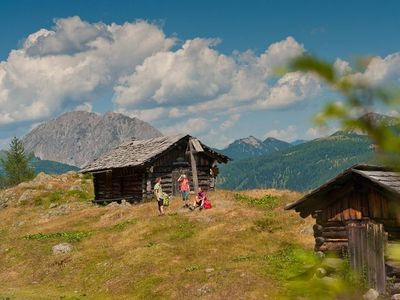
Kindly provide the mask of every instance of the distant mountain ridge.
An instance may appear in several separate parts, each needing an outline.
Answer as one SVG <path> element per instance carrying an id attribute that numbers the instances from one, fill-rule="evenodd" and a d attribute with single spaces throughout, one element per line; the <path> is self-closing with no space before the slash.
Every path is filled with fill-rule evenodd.
<path id="1" fill-rule="evenodd" d="M 79 169 L 78 167 L 65 164 L 57 162 L 45 160 L 42 160 L 34 156 L 30 162 L 35 171 L 35 173 L 38 173 L 43 172 L 49 174 L 62 174 L 69 171 L 78 171 Z M 4 150 L 0 150 L 0 159 L 4 158 L 6 157 L 6 153 Z M 4 176 L 4 172 L 0 165 L 0 176 Z"/>
<path id="2" fill-rule="evenodd" d="M 220 167 L 219 185 L 224 188 L 236 190 L 259 188 L 281 188 L 302 191 L 309 190 L 317 187 L 347 168 L 355 164 L 362 163 L 369 163 L 374 162 L 374 146 L 367 136 L 358 134 L 351 132 L 339 131 L 328 137 L 321 138 L 290 147 L 286 149 L 250 158 L 234 161 Z"/>
<path id="3" fill-rule="evenodd" d="M 254 137 L 255 136 L 249 136 L 249 137 L 236 140 L 227 146 L 225 149 L 219 150 L 222 153 L 236 160 L 244 159 L 246 158 L 263 155 L 269 153 L 281 150 L 286 149 L 292 146 L 291 144 L 271 137 L 268 138 L 263 141 Z"/>
<path id="4" fill-rule="evenodd" d="M 110 112 L 103 115 L 81 111 L 72 111 L 64 114 L 54 119 L 48 121 L 36 127 L 22 139 L 27 152 L 33 152 L 35 156 L 43 160 L 55 161 L 70 165 L 81 167 L 106 152 L 125 141 L 132 139 L 146 139 L 163 136 L 161 132 L 147 123 L 136 118 L 131 118 L 122 114 Z"/>

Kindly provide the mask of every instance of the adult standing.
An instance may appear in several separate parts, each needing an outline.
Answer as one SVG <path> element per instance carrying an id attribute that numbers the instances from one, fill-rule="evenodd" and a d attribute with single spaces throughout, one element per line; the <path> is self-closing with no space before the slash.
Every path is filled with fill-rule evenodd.
<path id="1" fill-rule="evenodd" d="M 184 174 L 182 174 L 178 179 L 179 184 L 183 202 L 184 202 L 184 206 L 182 207 L 186 207 L 189 208 L 189 203 L 190 187 L 189 180 L 188 180 L 186 175 Z"/>
<path id="2" fill-rule="evenodd" d="M 157 179 L 156 177 L 156 182 L 154 188 L 154 194 L 156 198 L 158 205 L 159 215 L 161 216 L 165 214 L 164 211 L 163 197 L 163 193 L 161 183 L 161 179 L 159 176 Z"/>

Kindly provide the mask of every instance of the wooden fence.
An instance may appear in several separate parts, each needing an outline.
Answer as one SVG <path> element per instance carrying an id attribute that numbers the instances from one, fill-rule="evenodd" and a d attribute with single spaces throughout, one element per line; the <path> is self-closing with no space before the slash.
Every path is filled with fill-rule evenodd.
<path id="1" fill-rule="evenodd" d="M 385 268 L 384 254 L 386 239 L 382 224 L 378 224 L 369 220 L 364 220 L 362 221 L 355 221 L 347 224 L 348 232 L 348 248 L 350 263 L 353 270 L 365 278 L 369 286 L 375 289 L 380 293 L 385 292 L 386 275 Z"/>

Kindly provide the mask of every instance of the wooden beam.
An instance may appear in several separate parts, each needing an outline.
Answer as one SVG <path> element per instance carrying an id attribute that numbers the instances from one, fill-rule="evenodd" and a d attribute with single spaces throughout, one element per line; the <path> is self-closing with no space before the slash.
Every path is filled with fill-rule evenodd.
<path id="1" fill-rule="evenodd" d="M 196 160 L 194 154 L 194 148 L 191 139 L 189 141 L 189 151 L 191 163 L 192 173 L 193 186 L 194 186 L 195 193 L 197 193 L 199 185 L 198 182 L 198 178 Z"/>

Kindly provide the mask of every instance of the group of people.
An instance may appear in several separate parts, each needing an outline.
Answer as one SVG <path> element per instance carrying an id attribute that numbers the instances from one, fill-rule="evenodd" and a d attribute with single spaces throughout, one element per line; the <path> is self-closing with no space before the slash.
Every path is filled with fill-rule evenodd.
<path id="1" fill-rule="evenodd" d="M 192 205 L 190 205 L 190 184 L 189 180 L 185 174 L 181 174 L 178 179 L 179 187 L 181 193 L 183 204 L 183 208 L 187 208 L 192 211 L 198 208 L 199 210 L 211 208 L 211 204 L 208 199 L 205 191 L 203 191 L 201 187 L 199 187 L 194 201 Z M 154 194 L 157 200 L 159 213 L 160 216 L 165 215 L 164 207 L 165 201 L 165 193 L 163 193 L 161 183 L 161 179 L 162 178 L 158 177 L 155 184 L 154 189 Z"/>

